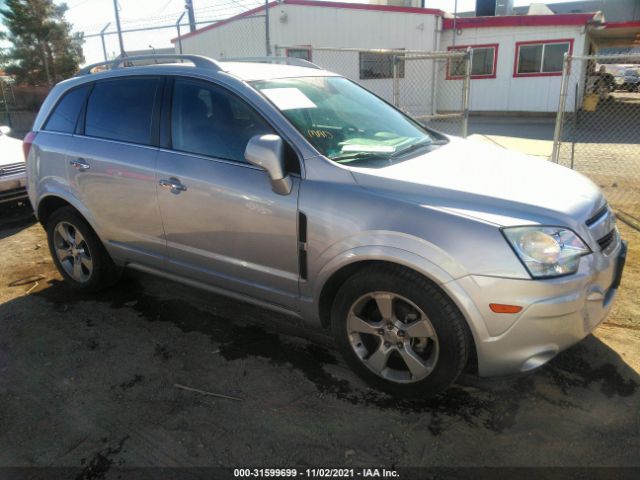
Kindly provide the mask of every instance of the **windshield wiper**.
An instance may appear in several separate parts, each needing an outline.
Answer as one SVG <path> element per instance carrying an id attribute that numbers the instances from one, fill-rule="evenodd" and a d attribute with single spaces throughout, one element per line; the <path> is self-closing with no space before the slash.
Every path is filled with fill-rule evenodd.
<path id="1" fill-rule="evenodd" d="M 390 157 L 390 155 L 370 152 L 354 152 L 340 155 L 333 157 L 329 157 L 330 159 L 339 163 L 347 163 L 351 161 L 366 159 L 386 159 Z"/>
<path id="2" fill-rule="evenodd" d="M 411 145 L 406 148 L 396 152 L 390 158 L 395 158 L 402 155 L 406 154 L 424 147 L 431 146 L 444 145 L 448 141 L 438 140 L 427 139 L 415 143 Z"/>

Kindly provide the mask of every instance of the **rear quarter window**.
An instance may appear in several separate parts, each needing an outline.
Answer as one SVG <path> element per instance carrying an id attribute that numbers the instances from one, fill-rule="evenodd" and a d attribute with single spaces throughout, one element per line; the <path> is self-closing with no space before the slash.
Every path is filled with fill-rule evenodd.
<path id="1" fill-rule="evenodd" d="M 83 105 L 89 86 L 84 85 L 71 90 L 64 94 L 54 108 L 45 125 L 44 130 L 65 133 L 74 133 L 79 114 Z"/>
<path id="2" fill-rule="evenodd" d="M 128 78 L 100 81 L 96 83 L 92 91 L 87 104 L 85 127 L 85 135 L 95 137 L 139 144 L 147 145 L 151 144 L 152 119 L 157 90 L 161 79 L 155 78 Z"/>

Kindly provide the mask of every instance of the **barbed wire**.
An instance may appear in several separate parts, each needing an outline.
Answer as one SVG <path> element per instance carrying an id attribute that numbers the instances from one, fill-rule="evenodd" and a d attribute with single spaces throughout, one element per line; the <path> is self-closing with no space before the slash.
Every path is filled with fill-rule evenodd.
<path id="1" fill-rule="evenodd" d="M 198 21 L 214 21 L 221 20 L 242 12 L 265 4 L 259 0 L 227 0 L 215 4 L 199 7 L 194 10 Z M 161 15 L 148 16 L 129 19 L 125 18 L 121 19 L 121 25 L 123 29 L 147 27 L 153 28 L 176 20 L 184 10 L 174 12 Z M 74 26 L 75 31 L 82 31 L 88 34 L 98 33 L 105 22 Z M 209 16 L 213 11 L 215 15 Z"/>

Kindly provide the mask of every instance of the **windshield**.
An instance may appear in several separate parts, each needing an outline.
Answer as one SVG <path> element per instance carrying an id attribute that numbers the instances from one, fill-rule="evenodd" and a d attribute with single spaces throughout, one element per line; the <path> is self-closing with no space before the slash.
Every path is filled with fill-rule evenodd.
<path id="1" fill-rule="evenodd" d="M 386 165 L 410 152 L 442 143 L 443 138 L 438 138 L 371 93 L 343 77 L 301 77 L 252 82 L 253 86 L 263 93 L 308 140 L 316 149 L 329 158 L 340 163 L 356 163 L 360 166 L 379 166 L 382 159 Z"/>

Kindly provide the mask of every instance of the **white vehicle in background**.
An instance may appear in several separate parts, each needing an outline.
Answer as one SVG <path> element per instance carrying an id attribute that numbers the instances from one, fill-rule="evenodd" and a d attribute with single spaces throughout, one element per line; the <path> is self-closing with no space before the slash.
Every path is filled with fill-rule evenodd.
<path id="1" fill-rule="evenodd" d="M 0 205 L 27 199 L 26 184 L 26 172 L 25 163 L 21 140 L 16 139 L 9 136 L 10 128 L 6 126 L 0 126 Z"/>

